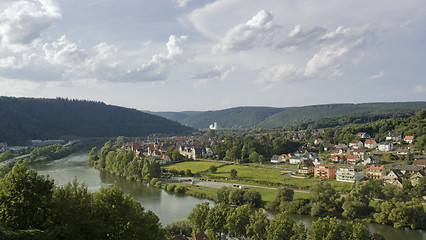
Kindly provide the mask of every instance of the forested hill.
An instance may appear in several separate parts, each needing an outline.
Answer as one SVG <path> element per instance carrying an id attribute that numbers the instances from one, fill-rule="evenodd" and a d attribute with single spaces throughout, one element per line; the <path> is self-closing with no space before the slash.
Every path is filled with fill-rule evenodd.
<path id="1" fill-rule="evenodd" d="M 146 136 L 153 133 L 168 134 L 166 135 L 191 133 L 193 129 L 183 126 L 177 122 L 171 121 L 162 117 L 152 115 L 133 109 L 109 105 L 99 102 L 74 100 L 60 99 L 46 99 L 24 98 L 0 97 L 0 142 L 4 141 L 10 144 L 21 144 L 25 141 L 31 139 L 46 139 L 59 138 L 63 136 L 94 137 L 104 137 L 127 136 L 137 137 Z"/>
<path id="2" fill-rule="evenodd" d="M 376 119 L 380 119 L 380 115 L 384 118 L 402 115 L 414 115 L 416 111 L 426 108 L 426 102 L 395 102 L 393 103 L 373 103 L 351 104 L 333 104 L 283 108 L 261 107 L 240 107 L 214 111 L 201 112 L 181 120 L 184 125 L 196 128 L 206 128 L 214 122 L 218 122 L 218 127 L 222 129 L 242 129 L 265 128 L 272 128 L 289 127 L 321 119 L 342 116 L 356 115 L 365 117 L 372 116 Z"/>

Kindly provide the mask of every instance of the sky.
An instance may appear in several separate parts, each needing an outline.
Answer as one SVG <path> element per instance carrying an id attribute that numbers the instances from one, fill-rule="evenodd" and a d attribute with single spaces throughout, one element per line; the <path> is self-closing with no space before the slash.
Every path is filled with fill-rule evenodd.
<path id="1" fill-rule="evenodd" d="M 335 103 L 393 102 L 404 101 L 426 101 L 426 2 L 422 0 L 299 0 L 62 0 L 1 0 L 0 5 L 0 96 L 51 98 L 61 97 L 71 99 L 92 100 L 141 110 L 162 111 L 216 110 L 240 106 L 260 106 L 285 107 Z"/>

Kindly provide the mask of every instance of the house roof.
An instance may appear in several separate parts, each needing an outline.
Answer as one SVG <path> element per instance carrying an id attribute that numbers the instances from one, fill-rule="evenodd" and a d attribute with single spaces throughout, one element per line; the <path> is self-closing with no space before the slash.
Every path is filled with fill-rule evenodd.
<path id="1" fill-rule="evenodd" d="M 334 164 L 317 164 L 315 168 L 323 167 L 324 168 L 336 168 Z"/>
<path id="2" fill-rule="evenodd" d="M 370 167 L 365 170 L 369 171 L 382 171 L 384 169 L 384 165 L 371 165 Z"/>
<path id="3" fill-rule="evenodd" d="M 413 163 L 414 166 L 426 166 L 426 160 L 414 160 Z"/>
<path id="4" fill-rule="evenodd" d="M 347 158 L 349 160 L 354 160 L 358 158 L 358 156 L 356 155 L 348 155 Z"/>
<path id="5" fill-rule="evenodd" d="M 313 167 L 316 165 L 314 165 L 312 160 L 308 159 L 304 160 L 302 160 L 302 162 L 298 165 L 301 166 L 309 167 Z"/>
<path id="6" fill-rule="evenodd" d="M 353 152 L 359 152 L 359 153 L 367 151 L 363 148 L 359 148 L 361 149 L 354 149 Z"/>
<path id="7" fill-rule="evenodd" d="M 413 140 L 414 138 L 414 136 L 406 136 L 405 135 L 404 140 Z"/>
<path id="8" fill-rule="evenodd" d="M 377 142 L 373 139 L 367 139 L 365 142 L 365 144 L 373 144 Z"/>
<path id="9" fill-rule="evenodd" d="M 421 166 L 406 165 L 400 164 L 394 164 L 389 168 L 392 170 L 397 170 L 414 171 L 419 171 L 423 169 L 423 167 Z"/>

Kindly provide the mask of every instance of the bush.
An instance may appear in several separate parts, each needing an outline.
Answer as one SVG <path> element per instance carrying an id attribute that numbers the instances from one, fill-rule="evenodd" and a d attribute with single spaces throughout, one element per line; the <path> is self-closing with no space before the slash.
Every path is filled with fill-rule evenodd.
<path id="1" fill-rule="evenodd" d="M 157 178 L 152 178 L 150 182 L 150 186 L 151 185 L 155 186 L 158 181 L 159 183 L 159 179 Z"/>
<path id="2" fill-rule="evenodd" d="M 176 186 L 177 185 L 171 184 L 167 186 L 167 191 L 172 192 L 175 190 Z"/>
<path id="3" fill-rule="evenodd" d="M 186 189 L 185 187 L 181 186 L 177 186 L 174 190 L 175 193 L 185 193 Z"/>

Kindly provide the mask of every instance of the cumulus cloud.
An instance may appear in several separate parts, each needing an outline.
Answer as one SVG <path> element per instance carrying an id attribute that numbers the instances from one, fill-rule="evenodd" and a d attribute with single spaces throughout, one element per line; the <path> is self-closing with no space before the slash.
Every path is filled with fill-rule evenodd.
<path id="1" fill-rule="evenodd" d="M 192 77 L 192 79 L 198 79 L 198 81 L 194 82 L 194 86 L 197 87 L 208 82 L 209 79 L 213 79 L 218 78 L 222 81 L 223 81 L 227 78 L 229 74 L 235 71 L 235 67 L 232 67 L 228 68 L 224 66 L 226 65 L 220 64 L 216 64 L 214 68 L 214 69 L 204 72 L 198 74 Z"/>
<path id="2" fill-rule="evenodd" d="M 238 25 L 229 30 L 219 43 L 213 47 L 212 52 L 215 53 L 222 53 L 235 52 L 252 49 L 252 48 L 271 44 L 271 37 L 273 36 L 274 28 L 273 22 L 274 16 L 271 12 L 265 10 L 261 10 L 247 22 Z"/>
<path id="3" fill-rule="evenodd" d="M 296 50 L 300 48 L 306 48 L 314 46 L 312 45 L 317 45 L 319 40 L 327 31 L 327 29 L 318 26 L 306 31 L 303 30 L 301 25 L 296 25 L 293 30 L 289 33 L 283 41 L 277 44 L 276 48 L 284 48 L 290 50 Z"/>
<path id="4" fill-rule="evenodd" d="M 76 44 L 71 42 L 67 39 L 65 35 L 63 35 L 56 41 L 52 43 L 47 43 L 43 45 L 42 50 L 44 51 L 46 59 L 49 63 L 71 67 L 78 65 L 85 61 L 87 57 L 87 53 L 83 50 L 78 48 Z"/>
<path id="5" fill-rule="evenodd" d="M 129 71 L 127 73 L 123 78 L 123 80 L 128 81 L 157 81 L 166 79 L 170 73 L 171 68 L 177 64 L 185 62 L 187 56 L 185 51 L 186 43 L 189 37 L 185 35 L 178 37 L 174 35 L 171 35 L 166 45 L 167 49 L 167 54 L 155 54 L 149 62 L 143 63 L 140 67 L 135 70 Z"/>
<path id="6" fill-rule="evenodd" d="M 426 86 L 424 85 L 418 85 L 414 87 L 414 92 L 417 93 L 426 93 Z"/>
<path id="7" fill-rule="evenodd" d="M 61 12 L 59 7 L 51 0 L 41 0 L 37 1 L 19 1 L 15 2 L 2 11 L 0 13 L 0 43 L 1 48 L 8 48 L 15 51 L 20 51 L 28 45 L 32 44 L 33 42 L 41 37 L 41 33 L 58 21 L 61 17 Z"/>

